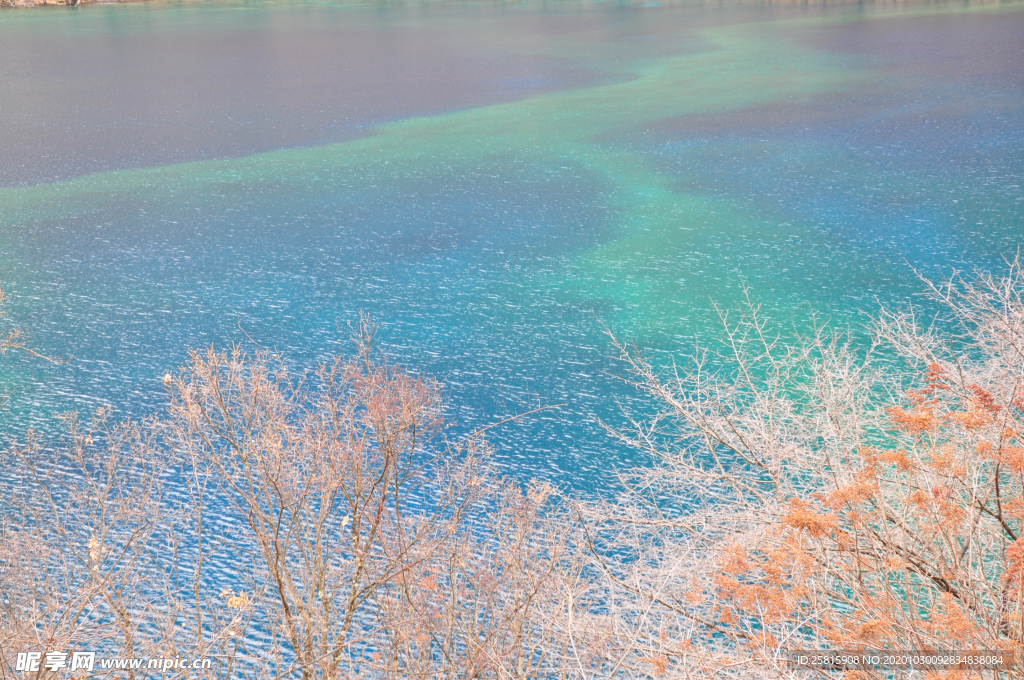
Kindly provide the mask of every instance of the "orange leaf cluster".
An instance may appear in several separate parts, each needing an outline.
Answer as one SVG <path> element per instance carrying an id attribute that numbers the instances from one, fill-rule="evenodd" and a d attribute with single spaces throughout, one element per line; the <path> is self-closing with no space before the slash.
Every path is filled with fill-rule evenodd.
<path id="1" fill-rule="evenodd" d="M 815 539 L 830 534 L 834 531 L 836 522 L 835 516 L 831 514 L 819 514 L 803 501 L 794 497 L 790 502 L 789 511 L 783 518 L 784 524 L 798 530 L 805 531 Z"/>
<path id="2" fill-rule="evenodd" d="M 661 675 L 665 673 L 668 662 L 668 658 L 661 655 L 652 655 L 641 659 L 642 662 L 650 664 L 652 667 L 652 673 L 655 675 Z"/>
<path id="3" fill-rule="evenodd" d="M 1003 578 L 1011 585 L 1019 583 L 1024 584 L 1024 538 L 1019 538 L 1009 546 L 1006 552 L 1006 563 Z"/>

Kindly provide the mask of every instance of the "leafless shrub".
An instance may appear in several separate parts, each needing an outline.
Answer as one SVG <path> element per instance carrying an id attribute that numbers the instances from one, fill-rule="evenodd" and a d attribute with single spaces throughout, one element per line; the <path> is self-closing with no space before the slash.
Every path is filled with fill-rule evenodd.
<path id="1" fill-rule="evenodd" d="M 569 537 L 574 533 L 566 515 L 548 501 L 552 490 L 545 484 L 532 484 L 524 492 L 507 480 L 488 488 L 474 522 L 463 527 L 450 526 L 453 547 L 395 581 L 388 588 L 386 616 L 393 634 L 389 648 L 393 656 L 379 667 L 384 677 L 487 678 L 575 677 L 570 630 L 566 624 L 589 588 L 581 573 L 582 561 Z"/>
<path id="2" fill-rule="evenodd" d="M 15 665 L 14 653 L 40 649 L 57 650 L 94 649 L 115 646 L 131 657 L 142 651 L 153 636 L 141 634 L 139 614 L 148 599 L 145 574 L 152 565 L 152 542 L 161 520 L 161 487 L 162 467 L 158 459 L 145 453 L 152 445 L 147 430 L 130 424 L 111 425 L 108 412 L 100 409 L 86 426 L 70 415 L 64 417 L 67 432 L 64 445 L 55 450 L 44 448 L 34 437 L 7 452 L 3 462 L 7 480 L 4 520 L 0 542 L 0 609 L 0 674 L 11 675 Z"/>

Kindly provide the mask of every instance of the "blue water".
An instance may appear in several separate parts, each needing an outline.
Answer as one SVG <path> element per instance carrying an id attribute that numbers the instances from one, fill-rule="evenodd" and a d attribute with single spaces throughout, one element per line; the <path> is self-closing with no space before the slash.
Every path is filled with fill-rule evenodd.
<path id="1" fill-rule="evenodd" d="M 199 2 L 0 11 L 0 284 L 12 297 L 9 311 L 43 353 L 69 358 L 60 366 L 17 355 L 2 359 L 5 435 L 33 426 L 51 433 L 56 411 L 109 404 L 126 417 L 158 412 L 164 399 L 161 377 L 184 361 L 189 346 L 259 345 L 279 350 L 298 368 L 337 352 L 346 325 L 364 311 L 380 322 L 382 343 L 396 362 L 445 381 L 457 433 L 545 404 L 554 408 L 489 431 L 500 464 L 517 477 L 541 476 L 570 487 L 591 488 L 607 473 L 643 461 L 613 441 L 596 422 L 624 423 L 620 408 L 643 414 L 653 408 L 625 383 L 604 327 L 660 356 L 683 354 L 694 336 L 715 337 L 713 303 L 735 305 L 744 285 L 782 330 L 805 328 L 812 310 L 842 327 L 859 324 L 881 304 L 908 305 L 922 288 L 914 269 L 933 276 L 957 268 L 993 268 L 1015 253 L 1024 234 L 1024 12 L 1022 3 L 800 6 L 592 3 L 373 4 Z"/>

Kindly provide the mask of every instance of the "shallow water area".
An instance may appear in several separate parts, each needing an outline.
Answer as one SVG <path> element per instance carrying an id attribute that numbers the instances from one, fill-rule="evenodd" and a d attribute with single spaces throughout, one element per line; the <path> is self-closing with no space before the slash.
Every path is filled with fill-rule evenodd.
<path id="1" fill-rule="evenodd" d="M 862 321 L 877 305 L 909 303 L 921 287 L 914 273 L 996 267 L 1017 249 L 1024 231 L 1024 12 L 1022 3 L 786 6 L 735 4 L 514 3 L 355 4 L 197 2 L 0 11 L 0 111 L 8 125 L 0 138 L 0 282 L 12 298 L 10 312 L 44 353 L 71 358 L 63 365 L 7 357 L 0 378 L 11 398 L 4 415 L 5 433 L 54 428 L 53 412 L 105 403 L 132 417 L 158 410 L 165 397 L 160 377 L 184 362 L 187 347 L 238 342 L 276 348 L 297 366 L 309 366 L 338 348 L 339 329 L 365 311 L 381 323 L 382 342 L 395 361 L 446 382 L 458 432 L 548 403 L 561 406 L 490 431 L 498 460 L 511 474 L 591 489 L 607 472 L 638 462 L 602 430 L 596 419 L 621 424 L 620 408 L 649 408 L 625 382 L 603 327 L 654 352 L 682 352 L 690 338 L 715 335 L 713 301 L 727 307 L 739 301 L 744 284 L 777 326 L 803 328 L 812 309 L 841 326 Z"/>

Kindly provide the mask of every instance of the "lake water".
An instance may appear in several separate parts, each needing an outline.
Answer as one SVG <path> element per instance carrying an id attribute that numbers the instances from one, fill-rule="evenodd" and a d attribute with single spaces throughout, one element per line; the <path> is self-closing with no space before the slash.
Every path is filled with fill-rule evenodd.
<path id="1" fill-rule="evenodd" d="M 447 383 L 452 416 L 461 432 L 546 403 L 563 405 L 490 432 L 506 470 L 586 489 L 608 470 L 636 462 L 595 421 L 623 422 L 618 408 L 647 409 L 626 384 L 602 326 L 652 352 L 682 352 L 694 336 L 714 336 L 713 303 L 735 305 L 744 286 L 782 328 L 804 327 L 812 309 L 841 326 L 862 322 L 878 303 L 906 304 L 922 289 L 914 273 L 998 267 L 1024 237 L 1024 6 L 1020 2 L 824 5 L 617 3 L 296 3 L 222 1 L 0 11 L 0 283 L 12 297 L 9 311 L 46 354 L 71 357 L 63 366 L 12 356 L 0 363 L 0 386 L 11 397 L 2 417 L 4 433 L 53 428 L 55 411 L 112 404 L 124 415 L 143 415 L 163 404 L 162 376 L 182 363 L 188 347 L 253 341 L 281 351 L 298 367 L 336 351 L 339 331 L 363 310 L 380 322 L 382 342 L 394 360 Z"/>

